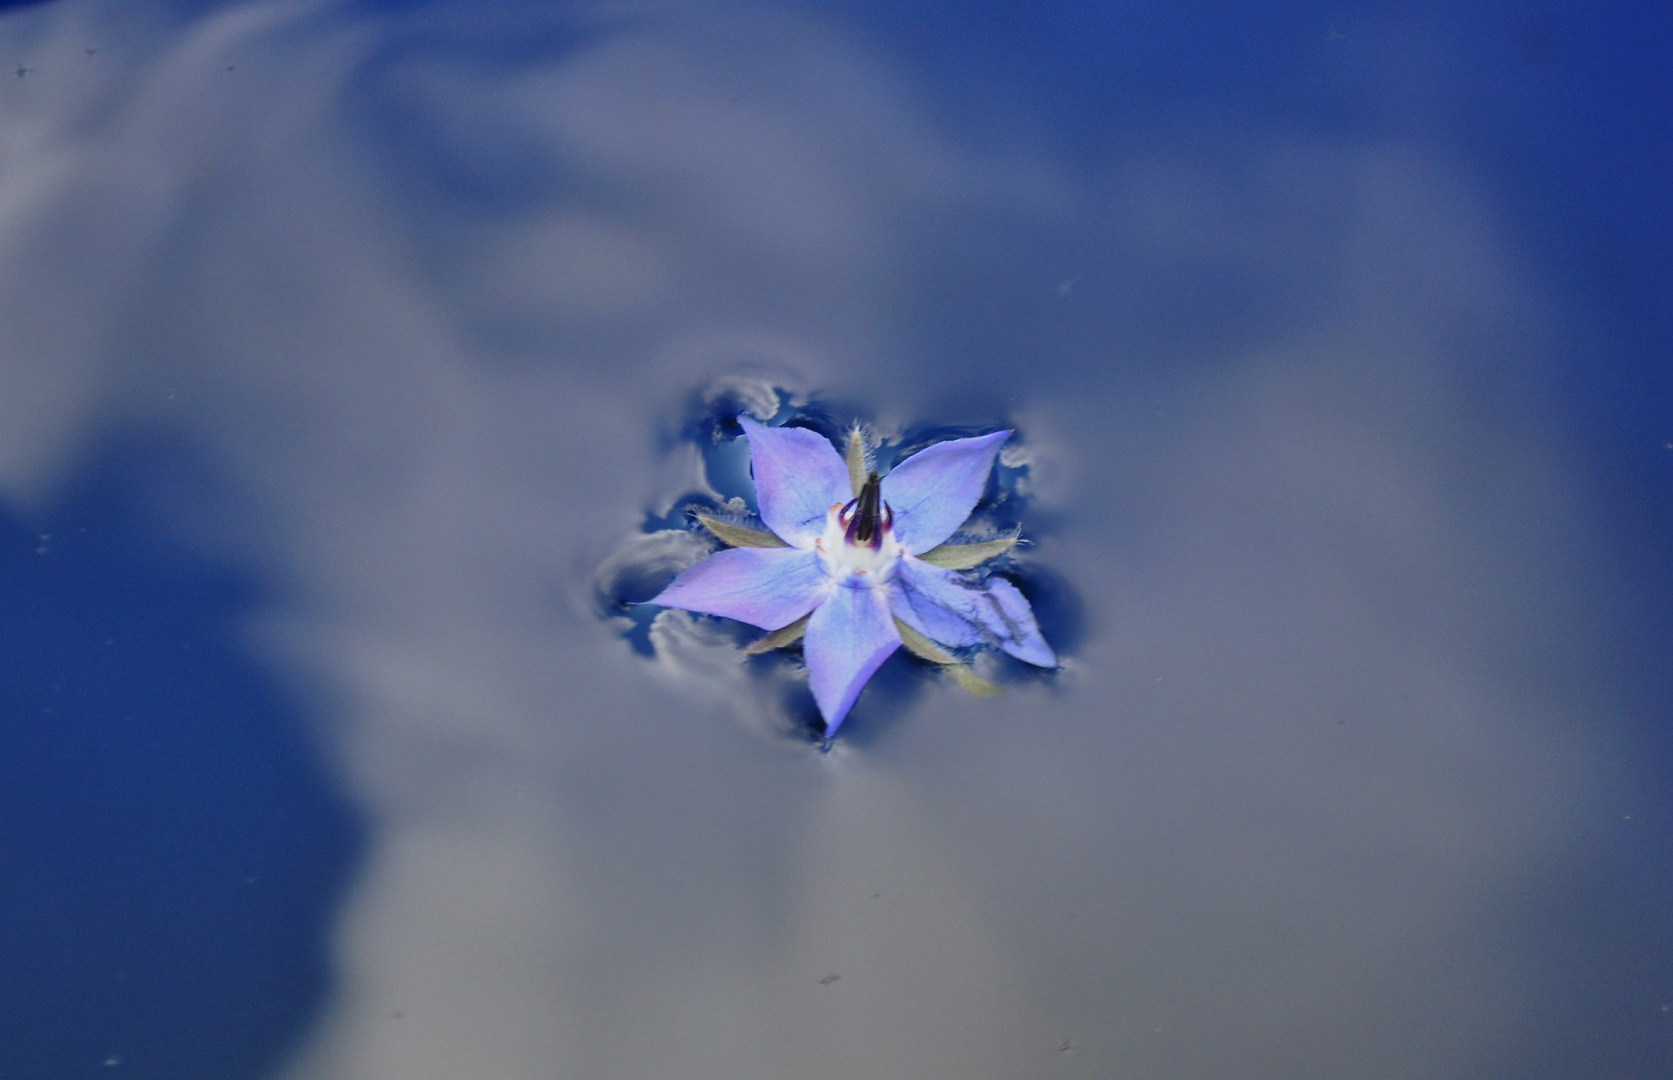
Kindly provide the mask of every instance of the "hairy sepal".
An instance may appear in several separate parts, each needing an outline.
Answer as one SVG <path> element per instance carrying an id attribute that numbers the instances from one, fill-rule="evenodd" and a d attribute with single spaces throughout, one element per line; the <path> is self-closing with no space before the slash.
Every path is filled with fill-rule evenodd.
<path id="1" fill-rule="evenodd" d="M 969 693 L 982 698 L 990 698 L 1003 694 L 1002 688 L 976 675 L 971 667 L 907 624 L 897 618 L 895 622 L 904 647 L 914 656 L 941 666 L 953 680 Z"/>
<path id="2" fill-rule="evenodd" d="M 1003 695 L 1004 691 L 1001 687 L 976 675 L 969 665 L 958 664 L 944 668 L 952 679 L 969 693 L 979 698 L 991 698 Z"/>
<path id="3" fill-rule="evenodd" d="M 1018 541 L 1018 537 L 1012 536 L 993 540 L 967 544 L 942 544 L 917 556 L 922 561 L 948 570 L 962 570 L 974 568 L 1009 551 Z"/>
<path id="4" fill-rule="evenodd" d="M 862 429 L 857 422 L 850 431 L 845 454 L 845 462 L 854 496 L 858 497 L 866 482 L 868 476 L 873 467 L 873 463 L 867 450 L 866 438 Z"/>
<path id="5" fill-rule="evenodd" d="M 695 518 L 713 535 L 731 547 L 777 548 L 791 546 L 772 532 L 750 528 L 721 520 L 698 513 Z"/>
<path id="6" fill-rule="evenodd" d="M 761 655 L 774 650 L 790 646 L 801 640 L 805 634 L 811 613 L 780 629 L 769 633 L 746 647 L 742 652 L 747 656 Z"/>

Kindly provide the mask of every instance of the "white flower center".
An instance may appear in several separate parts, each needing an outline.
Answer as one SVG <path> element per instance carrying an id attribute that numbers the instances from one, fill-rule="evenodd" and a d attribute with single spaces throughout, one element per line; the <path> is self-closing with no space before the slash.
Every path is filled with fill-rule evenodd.
<path id="1" fill-rule="evenodd" d="M 871 542 L 857 542 L 849 538 L 853 535 L 853 518 L 859 511 L 852 502 L 846 509 L 840 504 L 833 505 L 828 512 L 825 533 L 814 543 L 826 574 L 840 582 L 858 576 L 874 585 L 884 584 L 891 577 L 902 550 L 889 523 L 879 522 Z"/>

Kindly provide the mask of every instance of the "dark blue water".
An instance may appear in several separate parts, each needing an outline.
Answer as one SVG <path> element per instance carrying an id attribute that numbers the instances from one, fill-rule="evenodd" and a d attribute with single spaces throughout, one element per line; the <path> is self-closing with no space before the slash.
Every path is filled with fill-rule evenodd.
<path id="1" fill-rule="evenodd" d="M 372 2 L 306 9 L 61 1 L 0 6 L 0 422 L 0 1076 L 32 1077 L 1203 1076 L 1661 1077 L 1673 1073 L 1673 329 L 1672 14 L 1647 5 L 797 4 L 631 10 Z M 906 655 L 887 662 L 827 752 L 796 656 L 739 657 L 743 627 L 638 608 L 703 546 L 688 511 L 753 500 L 739 410 L 837 435 L 862 419 L 897 456 L 938 438 L 1014 426 L 1018 445 L 986 493 L 986 523 L 1032 540 L 1005 563 L 1067 665 L 1051 674 L 999 661 L 1004 697 L 979 702 Z"/>
<path id="2" fill-rule="evenodd" d="M 191 454 L 149 439 L 117 438 L 91 450 L 46 507 L 4 520 L 0 602 L 8 616 L 0 646 L 5 739 L 0 761 L 0 924 L 0 1030 L 7 1076 L 265 1076 L 315 1017 L 330 975 L 325 936 L 361 846 L 360 820 L 307 737 L 295 696 L 252 656 L 243 632 L 247 618 L 271 597 L 249 570 L 213 561 L 161 532 L 146 496 L 196 480 Z"/>

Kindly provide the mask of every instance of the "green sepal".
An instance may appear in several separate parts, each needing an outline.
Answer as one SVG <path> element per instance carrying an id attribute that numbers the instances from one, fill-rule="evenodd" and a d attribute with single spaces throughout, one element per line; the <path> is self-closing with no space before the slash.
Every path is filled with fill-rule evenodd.
<path id="1" fill-rule="evenodd" d="M 969 569 L 980 565 L 1009 551 L 1018 541 L 1018 537 L 1012 536 L 993 540 L 970 544 L 944 544 L 931 549 L 916 557 L 920 560 L 945 569 L 956 570 Z"/>
<path id="2" fill-rule="evenodd" d="M 853 494 L 857 498 L 866 483 L 869 472 L 863 434 L 858 424 L 850 430 L 845 456 L 845 461 L 849 475 Z"/>
<path id="3" fill-rule="evenodd" d="M 915 656 L 933 663 L 944 665 L 958 665 L 960 661 L 931 640 L 896 617 L 894 622 L 905 648 Z"/>
<path id="4" fill-rule="evenodd" d="M 978 697 L 989 698 L 1004 694 L 1002 688 L 976 675 L 970 665 L 963 663 L 930 639 L 897 618 L 895 623 L 904 647 L 912 654 L 927 661 L 940 665 L 955 682 L 968 692 Z"/>
<path id="5" fill-rule="evenodd" d="M 743 651 L 745 655 L 754 656 L 794 644 L 804 637 L 811 613 L 782 628 L 771 632 L 746 647 Z"/>
<path id="6" fill-rule="evenodd" d="M 773 533 L 741 526 L 720 520 L 698 513 L 696 518 L 706 529 L 723 542 L 733 547 L 750 547 L 765 548 L 786 547 L 790 546 Z"/>
<path id="7" fill-rule="evenodd" d="M 978 698 L 991 698 L 1004 694 L 1003 688 L 976 675 L 970 666 L 960 664 L 948 666 L 944 670 L 965 690 Z"/>

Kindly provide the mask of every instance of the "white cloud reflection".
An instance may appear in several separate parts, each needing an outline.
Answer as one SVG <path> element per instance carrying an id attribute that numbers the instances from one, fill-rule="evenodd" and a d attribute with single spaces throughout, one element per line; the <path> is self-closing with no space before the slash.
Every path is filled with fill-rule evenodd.
<path id="1" fill-rule="evenodd" d="M 1520 904 L 1574 850 L 1578 819 L 1605 779 L 1581 731 L 1576 671 L 1599 639 L 1566 583 L 1589 564 L 1541 404 L 1548 331 L 1481 207 L 1444 165 L 1398 145 L 1299 145 L 1282 136 L 1124 150 L 1097 176 L 958 144 L 864 48 L 782 12 L 619 8 L 483 27 L 466 8 L 368 20 L 331 5 L 256 4 L 178 23 L 111 4 L 68 3 L 8 17 L 3 40 L 37 70 L 0 88 L 5 167 L 0 177 L 0 483 L 20 503 L 40 496 L 102 425 L 139 422 L 183 433 L 232 479 L 240 506 L 175 524 L 264 567 L 293 591 L 253 632 L 269 660 L 317 691 L 320 737 L 374 826 L 372 852 L 338 925 L 339 985 L 315 1036 L 284 1074 L 291 1080 L 569 1077 L 1466 1076 L 1488 1066 L 1527 1008 Z M 774 737 L 777 701 L 692 619 L 659 622 L 660 661 L 637 658 L 595 610 L 594 575 L 652 508 L 704 484 L 695 455 L 658 446 L 692 393 L 750 369 L 866 411 L 881 424 L 1021 420 L 1042 524 L 1031 557 L 1073 584 L 1088 623 L 1069 674 L 981 702 L 934 683 L 889 721 L 875 704 L 829 757 Z"/>

